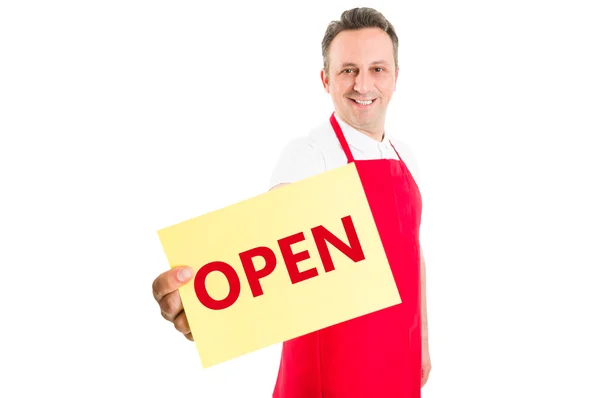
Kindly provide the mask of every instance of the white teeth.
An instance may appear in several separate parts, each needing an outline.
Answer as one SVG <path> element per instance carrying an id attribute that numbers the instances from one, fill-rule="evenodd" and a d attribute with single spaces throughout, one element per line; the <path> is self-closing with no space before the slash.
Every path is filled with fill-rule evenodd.
<path id="1" fill-rule="evenodd" d="M 359 104 L 364 105 L 370 105 L 373 101 L 374 100 L 363 101 L 355 100 L 353 100 Z"/>

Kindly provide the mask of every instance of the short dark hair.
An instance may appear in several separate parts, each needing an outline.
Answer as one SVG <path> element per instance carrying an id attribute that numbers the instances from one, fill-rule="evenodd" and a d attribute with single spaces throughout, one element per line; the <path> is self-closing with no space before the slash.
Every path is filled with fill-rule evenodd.
<path id="1" fill-rule="evenodd" d="M 386 32 L 391 38 L 393 45 L 395 66 L 398 67 L 398 37 L 392 24 L 379 12 L 372 8 L 364 7 L 360 7 L 344 11 L 341 15 L 340 20 L 336 20 L 329 23 L 322 41 L 322 52 L 324 69 L 326 74 L 328 74 L 329 62 L 329 49 L 332 41 L 339 33 L 345 30 L 356 30 L 364 28 L 379 28 Z"/>

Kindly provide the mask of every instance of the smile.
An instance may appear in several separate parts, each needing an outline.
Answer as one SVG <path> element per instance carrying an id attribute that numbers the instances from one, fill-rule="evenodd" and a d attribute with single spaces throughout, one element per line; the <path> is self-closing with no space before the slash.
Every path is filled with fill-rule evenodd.
<path id="1" fill-rule="evenodd" d="M 372 104 L 376 99 L 361 101 L 362 100 L 350 99 L 357 104 L 361 105 L 362 106 L 368 106 Z"/>

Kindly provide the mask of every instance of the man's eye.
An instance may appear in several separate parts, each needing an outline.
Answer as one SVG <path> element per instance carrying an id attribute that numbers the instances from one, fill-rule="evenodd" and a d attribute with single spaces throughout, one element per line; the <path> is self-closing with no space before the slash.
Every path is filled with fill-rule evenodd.
<path id="1" fill-rule="evenodd" d="M 380 67 L 376 68 L 375 69 L 376 72 L 380 72 L 383 71 L 383 68 L 378 68 Z"/>
<path id="2" fill-rule="evenodd" d="M 347 73 L 351 73 L 354 71 L 351 69 L 346 69 L 342 72 Z"/>

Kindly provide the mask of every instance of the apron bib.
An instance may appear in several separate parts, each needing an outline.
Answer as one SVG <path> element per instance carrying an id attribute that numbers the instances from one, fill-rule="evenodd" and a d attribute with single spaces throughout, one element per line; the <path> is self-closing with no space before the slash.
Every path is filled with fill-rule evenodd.
<path id="1" fill-rule="evenodd" d="M 363 187 L 401 298 L 402 303 L 286 341 L 283 345 L 280 367 L 272 398 L 356 398 L 377 397 L 420 398 L 421 368 L 420 256 L 419 251 L 419 230 L 421 219 L 421 194 L 411 174 L 394 147 L 398 159 L 355 160 L 338 122 L 332 113 L 330 122 L 349 162 L 354 162 Z"/>

